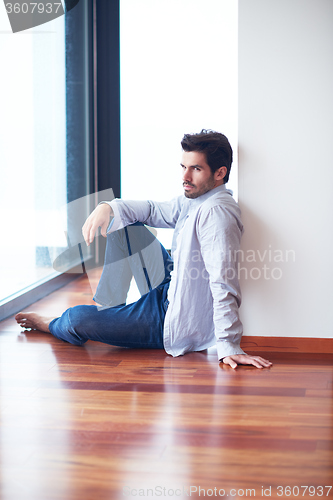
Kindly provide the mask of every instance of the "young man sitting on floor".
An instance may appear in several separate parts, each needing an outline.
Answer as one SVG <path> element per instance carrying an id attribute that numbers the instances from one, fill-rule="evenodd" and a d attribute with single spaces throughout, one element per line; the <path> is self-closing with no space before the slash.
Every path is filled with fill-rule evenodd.
<path id="1" fill-rule="evenodd" d="M 238 278 L 238 263 L 237 259 L 243 227 L 238 206 L 225 186 L 229 178 L 232 161 L 232 150 L 228 140 L 224 135 L 213 131 L 202 130 L 199 134 L 186 134 L 181 141 L 183 152 L 181 164 L 184 194 L 168 202 L 114 200 L 98 205 L 83 225 L 83 235 L 87 245 L 91 244 L 99 227 L 103 236 L 107 236 L 107 244 L 104 268 L 94 300 L 103 306 L 78 305 L 65 311 L 60 318 L 46 318 L 34 313 L 20 313 L 16 315 L 17 322 L 23 327 L 52 333 L 55 337 L 76 345 L 83 345 L 88 339 L 122 347 L 163 349 L 172 356 L 178 356 L 193 351 L 200 351 L 216 344 L 218 360 L 235 368 L 240 364 L 251 364 L 258 368 L 270 367 L 272 363 L 259 356 L 248 356 L 241 348 L 242 324 L 239 318 L 241 296 Z M 154 244 L 151 233 L 145 226 L 174 229 L 171 259 L 165 249 L 158 243 L 156 262 L 162 262 L 163 270 L 152 258 L 144 260 L 144 249 Z M 137 302 L 125 305 L 126 295 L 132 275 L 136 278 L 142 296 Z M 133 248 L 136 244 L 140 259 L 135 261 Z M 116 279 L 117 272 L 122 278 L 122 284 Z M 123 252 L 127 253 L 127 259 L 118 256 Z"/>

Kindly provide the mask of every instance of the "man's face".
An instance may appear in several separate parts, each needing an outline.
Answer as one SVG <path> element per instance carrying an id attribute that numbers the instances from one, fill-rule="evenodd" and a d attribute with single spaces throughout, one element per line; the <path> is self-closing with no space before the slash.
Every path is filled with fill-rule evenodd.
<path id="1" fill-rule="evenodd" d="M 188 198 L 196 198 L 204 194 L 214 188 L 223 183 L 223 176 L 220 180 L 216 171 L 213 175 L 209 166 L 206 162 L 206 157 L 204 153 L 192 151 L 194 152 L 183 152 L 181 166 L 183 171 L 182 178 L 183 179 L 184 195 Z"/>

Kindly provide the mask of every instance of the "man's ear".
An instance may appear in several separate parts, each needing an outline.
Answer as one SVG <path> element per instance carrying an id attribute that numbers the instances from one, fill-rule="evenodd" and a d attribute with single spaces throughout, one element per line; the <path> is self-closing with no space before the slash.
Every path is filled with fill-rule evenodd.
<path id="1" fill-rule="evenodd" d="M 214 172 L 214 177 L 216 181 L 221 181 L 226 176 L 227 172 L 227 169 L 224 165 Z"/>

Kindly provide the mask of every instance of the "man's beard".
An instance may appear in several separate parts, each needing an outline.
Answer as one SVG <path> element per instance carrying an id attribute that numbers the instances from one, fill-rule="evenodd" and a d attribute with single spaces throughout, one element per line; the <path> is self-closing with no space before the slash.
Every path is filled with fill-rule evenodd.
<path id="1" fill-rule="evenodd" d="M 213 175 L 211 175 L 211 176 L 204 185 L 202 185 L 198 191 L 194 192 L 190 192 L 184 191 L 185 198 L 186 197 L 192 199 L 198 198 L 200 196 L 208 192 L 209 191 L 214 188 L 214 184 L 215 184 Z M 195 185 L 184 181 L 183 186 L 187 185 L 191 186 L 196 187 Z"/>

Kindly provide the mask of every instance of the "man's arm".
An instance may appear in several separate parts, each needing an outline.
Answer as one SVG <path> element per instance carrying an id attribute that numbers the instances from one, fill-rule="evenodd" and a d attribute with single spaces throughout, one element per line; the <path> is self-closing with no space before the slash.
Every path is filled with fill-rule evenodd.
<path id="1" fill-rule="evenodd" d="M 232 212 L 219 205 L 210 209 L 201 219 L 198 226 L 198 233 L 202 254 L 206 269 L 209 275 L 209 279 L 213 300 L 213 313 L 215 333 L 217 341 L 218 360 L 235 368 L 240 364 L 250 364 L 259 368 L 270 367 L 272 363 L 259 356 L 249 356 L 240 348 L 240 342 L 243 332 L 238 310 L 241 302 L 241 297 L 238 277 L 237 258 L 242 231 L 240 223 Z"/>
<path id="2" fill-rule="evenodd" d="M 101 233 L 105 238 L 108 232 L 113 231 L 137 222 L 141 222 L 151 227 L 168 228 L 174 228 L 178 219 L 181 208 L 182 201 L 184 197 L 180 196 L 168 202 L 138 201 L 124 201 L 119 199 L 115 199 L 110 202 L 103 202 L 97 206 L 87 219 L 82 229 L 82 232 L 87 245 L 90 245 L 94 239 L 98 227 L 101 227 Z M 112 217 L 113 217 L 112 226 L 108 229 Z"/>

